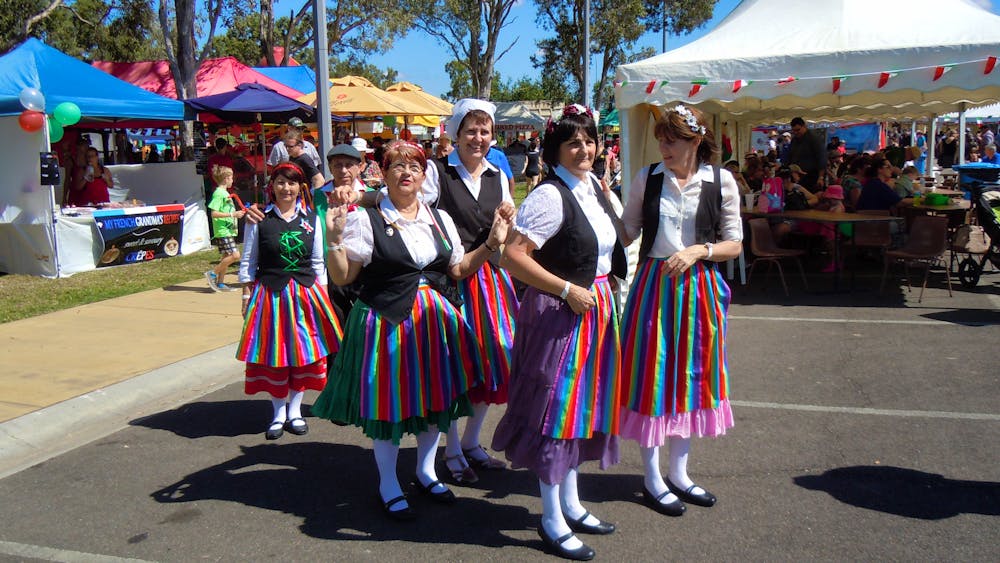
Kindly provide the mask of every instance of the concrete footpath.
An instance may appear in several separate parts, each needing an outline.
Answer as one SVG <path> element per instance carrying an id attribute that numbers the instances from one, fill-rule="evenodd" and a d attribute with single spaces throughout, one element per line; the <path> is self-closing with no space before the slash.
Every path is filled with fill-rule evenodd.
<path id="1" fill-rule="evenodd" d="M 204 280 L 196 280 L 0 325 L 0 340 L 3 344 L 3 367 L 0 371 L 0 478 L 125 427 L 130 419 L 157 411 L 197 397 L 239 379 L 243 367 L 233 356 L 242 325 L 240 292 L 212 293 Z"/>

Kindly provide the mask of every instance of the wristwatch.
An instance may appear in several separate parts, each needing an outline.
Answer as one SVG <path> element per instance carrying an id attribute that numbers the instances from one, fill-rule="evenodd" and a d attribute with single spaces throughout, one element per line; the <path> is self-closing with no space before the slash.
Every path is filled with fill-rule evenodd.
<path id="1" fill-rule="evenodd" d="M 707 254 L 706 259 L 711 259 L 713 255 L 713 243 L 709 242 L 707 242 L 703 244 L 705 246 L 707 250 Z"/>

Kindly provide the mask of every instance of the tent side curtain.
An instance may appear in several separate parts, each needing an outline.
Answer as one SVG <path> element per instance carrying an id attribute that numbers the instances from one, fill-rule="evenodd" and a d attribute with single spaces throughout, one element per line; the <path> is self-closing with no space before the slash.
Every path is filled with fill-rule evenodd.
<path id="1" fill-rule="evenodd" d="M 0 58 L 0 115 L 17 115 L 23 110 L 19 101 L 20 91 L 29 87 L 40 89 L 46 99 L 46 110 L 50 112 L 61 102 L 72 102 L 79 106 L 85 123 L 91 120 L 112 119 L 126 119 L 137 121 L 175 122 L 185 119 L 185 106 L 181 103 L 146 91 L 112 76 L 46 45 L 32 37 Z"/>

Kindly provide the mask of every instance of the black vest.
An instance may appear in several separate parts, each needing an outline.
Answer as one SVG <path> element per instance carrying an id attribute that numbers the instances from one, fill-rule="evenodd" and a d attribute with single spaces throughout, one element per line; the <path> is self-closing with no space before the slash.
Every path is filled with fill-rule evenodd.
<path id="1" fill-rule="evenodd" d="M 434 207 L 446 211 L 453 220 L 466 252 L 470 252 L 486 242 L 492 226 L 494 212 L 503 200 L 500 172 L 487 169 L 482 174 L 478 201 L 473 197 L 461 178 L 457 169 L 447 164 L 447 157 L 433 160 L 437 167 L 440 179 L 438 199 Z M 491 263 L 496 261 L 491 257 Z"/>
<path id="2" fill-rule="evenodd" d="M 696 228 L 695 239 L 697 244 L 714 243 L 718 241 L 720 228 L 722 202 L 720 168 L 713 165 L 714 182 L 702 182 L 701 193 L 696 214 Z M 642 208 L 642 240 L 639 253 L 639 260 L 646 259 L 653 245 L 659 226 L 659 203 L 663 186 L 664 173 L 652 174 L 658 163 L 650 165 L 646 183 Z"/>
<path id="3" fill-rule="evenodd" d="M 305 287 L 311 287 L 315 281 L 315 273 L 312 267 L 312 255 L 315 238 L 316 211 L 310 211 L 304 215 L 300 214 L 294 221 L 287 222 L 278 215 L 279 211 L 275 207 L 258 226 L 258 263 L 256 279 L 275 292 L 282 290 L 292 278 Z"/>
<path id="4" fill-rule="evenodd" d="M 589 288 L 596 279 L 598 243 L 597 235 L 569 187 L 556 175 L 552 174 L 545 180 L 556 187 L 562 199 L 563 217 L 561 229 L 541 247 L 533 252 L 533 258 L 548 271 L 576 285 Z M 626 255 L 620 241 L 616 240 L 612 256 L 612 274 L 622 279 L 626 277 L 627 265 Z M 594 188 L 597 198 L 605 212 L 612 216 L 612 211 L 600 187 L 594 183 Z"/>
<path id="5" fill-rule="evenodd" d="M 455 285 L 447 275 L 451 253 L 446 249 L 440 235 L 434 237 L 437 257 L 422 270 L 412 259 L 399 232 L 386 223 L 378 209 L 368 207 L 367 211 L 372 226 L 374 243 L 371 263 L 361 270 L 358 280 L 361 285 L 359 299 L 373 308 L 385 319 L 393 324 L 398 324 L 410 316 L 421 276 L 425 278 L 431 286 L 457 307 L 462 306 L 462 299 Z M 437 210 L 431 209 L 431 213 L 439 226 L 443 226 Z"/>

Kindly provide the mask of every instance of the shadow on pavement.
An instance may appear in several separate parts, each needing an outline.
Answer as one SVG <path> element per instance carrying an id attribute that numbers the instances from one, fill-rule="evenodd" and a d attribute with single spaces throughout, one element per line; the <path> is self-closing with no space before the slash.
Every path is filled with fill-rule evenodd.
<path id="1" fill-rule="evenodd" d="M 265 401 L 243 400 L 245 401 L 221 401 L 188 403 L 173 409 L 130 421 L 130 425 L 168 431 L 186 438 L 194 439 L 212 436 L 231 437 L 264 433 L 272 416 L 270 403 Z M 308 408 L 303 408 L 303 416 L 309 416 Z"/>
<path id="2" fill-rule="evenodd" d="M 174 484 L 152 493 L 152 499 L 162 503 L 184 503 L 205 500 L 224 500 L 303 517 L 302 532 L 312 537 L 342 540 L 401 540 L 425 543 L 472 544 L 491 547 L 514 545 L 541 548 L 541 542 L 525 542 L 504 535 L 504 530 L 522 530 L 537 527 L 538 517 L 524 508 L 491 503 L 487 500 L 462 496 L 462 490 L 455 488 L 460 500 L 453 506 L 437 505 L 410 490 L 407 495 L 411 505 L 421 517 L 416 521 L 399 523 L 388 520 L 382 512 L 378 497 L 377 476 L 371 450 L 357 446 L 314 442 L 282 445 L 243 446 L 241 455 L 227 462 L 195 472 Z M 415 463 L 415 449 L 409 448 L 400 450 L 399 473 L 405 489 Z M 509 472 L 507 478 L 534 481 L 527 472 Z"/>
<path id="3" fill-rule="evenodd" d="M 1000 310 L 972 309 L 955 309 L 948 311 L 941 311 L 922 315 L 924 318 L 969 326 L 988 326 L 1000 324 Z"/>
<path id="4" fill-rule="evenodd" d="M 929 520 L 939 520 L 967 513 L 1000 516 L 1000 483 L 954 480 L 938 475 L 910 469 L 887 466 L 854 466 L 829 470 L 821 475 L 807 475 L 795 477 L 792 481 L 806 489 L 826 492 L 836 499 L 846 504 L 905 517 Z"/>

